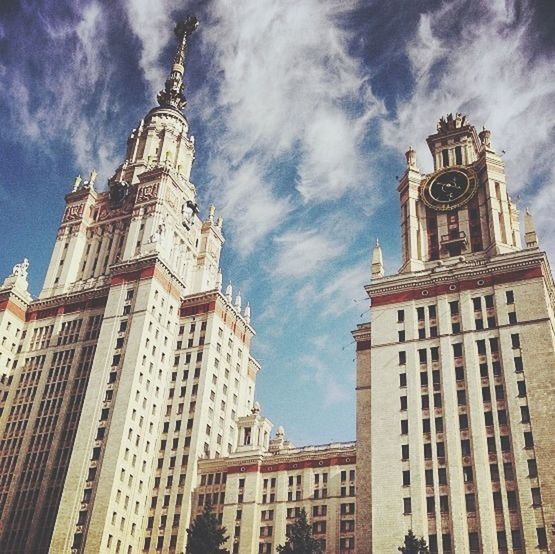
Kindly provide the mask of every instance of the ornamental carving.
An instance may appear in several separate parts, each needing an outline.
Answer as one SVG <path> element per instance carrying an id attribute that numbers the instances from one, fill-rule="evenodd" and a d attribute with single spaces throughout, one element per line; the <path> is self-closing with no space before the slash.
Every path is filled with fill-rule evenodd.
<path id="1" fill-rule="evenodd" d="M 158 183 L 154 184 L 150 184 L 144 185 L 139 189 L 137 199 L 137 203 L 141 202 L 145 202 L 153 199 L 157 197 L 159 185 Z"/>
<path id="2" fill-rule="evenodd" d="M 62 223 L 64 223 L 82 218 L 84 210 L 85 204 L 83 203 L 81 204 L 71 205 L 66 208 L 63 219 Z"/>

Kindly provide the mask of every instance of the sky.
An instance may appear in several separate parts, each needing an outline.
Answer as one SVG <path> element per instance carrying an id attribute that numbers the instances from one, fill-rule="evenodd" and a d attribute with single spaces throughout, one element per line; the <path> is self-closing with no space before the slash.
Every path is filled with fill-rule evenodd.
<path id="1" fill-rule="evenodd" d="M 555 9 L 552 1 L 441 0 L 241 0 L 124 0 L 107 3 L 96 0 L 2 0 L 0 10 L 0 280 L 25 256 L 30 259 L 30 291 L 39 294 L 64 205 L 64 197 L 78 173 L 86 177 L 94 167 L 99 171 L 98 185 L 103 186 L 123 159 L 128 134 L 155 103 L 156 94 L 163 86 L 174 50 L 174 21 L 194 13 L 201 23 L 191 40 L 186 71 L 187 118 L 197 147 L 193 175 L 203 216 L 212 201 L 224 218 L 225 243 L 222 260 L 225 287 L 229 281 L 251 305 L 256 332 L 252 353 L 262 365 L 255 390 L 264 414 L 296 444 L 316 444 L 355 439 L 355 350 L 350 330 L 371 318 L 363 287 L 370 279 L 370 253 L 377 237 L 383 245 L 386 273 L 394 274 L 400 266 L 399 208 L 397 182 L 405 167 L 404 151 L 414 145 L 421 170 L 430 172 L 433 164 L 425 142 L 442 115 L 462 111 L 476 127 L 487 126 L 492 132 L 492 144 L 506 163 L 509 193 L 523 212 L 528 206 L 534 215 L 542 247 L 554 258 L 555 242 L 551 216 L 555 203 Z"/>

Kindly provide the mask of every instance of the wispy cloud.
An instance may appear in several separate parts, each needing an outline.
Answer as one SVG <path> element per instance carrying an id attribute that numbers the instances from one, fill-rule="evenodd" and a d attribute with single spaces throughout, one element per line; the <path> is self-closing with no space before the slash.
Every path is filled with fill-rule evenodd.
<path id="1" fill-rule="evenodd" d="M 116 104 L 107 89 L 115 67 L 109 63 L 107 36 L 107 14 L 98 2 L 90 2 L 78 13 L 61 20 L 49 16 L 48 10 L 32 12 L 40 21 L 44 36 L 36 37 L 37 47 L 40 43 L 40 63 L 18 63 L 16 46 L 8 60 L 10 78 L 0 83 L 0 99 L 10 106 L 9 114 L 12 120 L 13 138 L 40 142 L 41 152 L 63 147 L 63 141 L 67 141 L 76 159 L 76 164 L 86 172 L 96 166 L 103 177 L 107 177 L 114 169 L 117 151 L 111 130 L 113 123 L 107 106 Z M 11 28 L 10 32 L 18 34 L 17 28 Z"/>
<path id="2" fill-rule="evenodd" d="M 226 185 L 220 198 L 224 211 L 232 212 L 237 194 L 248 199 L 251 211 L 233 220 L 233 230 L 239 235 L 243 249 L 247 240 L 255 243 L 282 224 L 292 198 L 299 209 L 304 202 L 317 203 L 340 197 L 348 191 L 361 186 L 368 166 L 368 156 L 362 153 L 362 144 L 369 122 L 382 111 L 382 104 L 373 96 L 361 62 L 348 54 L 348 37 L 336 20 L 338 3 L 323 3 L 316 1 L 277 3 L 271 0 L 249 0 L 231 5 L 223 0 L 213 3 L 213 21 L 202 32 L 203 45 L 213 53 L 213 72 L 218 77 L 216 104 L 206 106 L 205 118 L 217 121 L 218 130 L 212 173 L 216 181 Z M 259 191 L 258 198 L 250 196 L 253 186 L 244 179 L 236 179 L 228 186 L 228 175 L 218 172 L 221 166 L 236 167 L 241 174 L 244 165 L 248 166 L 248 175 Z M 269 168 L 278 161 L 292 169 L 285 181 L 268 178 Z M 267 213 L 267 203 L 276 205 L 272 213 Z M 260 225 L 258 212 L 264 213 L 264 226 Z M 258 233 L 252 233 L 253 221 Z"/>
<path id="3" fill-rule="evenodd" d="M 531 4 L 523 3 L 517 11 L 511 2 L 498 1 L 480 4 L 480 17 L 476 18 L 464 9 L 468 5 L 463 2 L 446 2 L 441 9 L 420 16 L 413 39 L 408 43 L 407 50 L 415 85 L 409 97 L 398 104 L 395 117 L 383 124 L 383 135 L 385 143 L 402 151 L 411 143 L 417 146 L 420 167 L 425 170 L 431 170 L 431 160 L 423 139 L 433 131 L 433 122 L 446 113 L 460 111 L 469 115 L 471 122 L 477 126 L 485 125 L 493 131 L 493 142 L 498 152 L 505 151 L 510 193 L 553 195 L 543 189 L 553 187 L 552 161 L 555 155 L 555 120 L 549 115 L 555 102 L 555 64 L 553 58 L 533 51 L 530 40 L 532 15 Z M 454 38 L 455 29 L 446 30 L 445 21 L 458 21 L 460 27 Z M 539 222 L 545 233 L 551 233 L 551 216 L 548 223 L 542 216 Z M 543 183 L 540 191 L 526 185 Z"/>

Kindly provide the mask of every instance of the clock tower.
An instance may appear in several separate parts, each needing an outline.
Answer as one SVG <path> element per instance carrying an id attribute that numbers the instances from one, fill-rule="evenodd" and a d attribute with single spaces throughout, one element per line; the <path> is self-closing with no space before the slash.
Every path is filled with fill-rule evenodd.
<path id="1" fill-rule="evenodd" d="M 553 400 L 555 393 L 554 283 L 546 254 L 541 251 L 530 213 L 525 216 L 524 248 L 521 244 L 517 211 L 507 194 L 503 162 L 491 147 L 489 130 L 478 132 L 459 114 L 440 119 L 436 132 L 427 139 L 435 167 L 430 176 L 420 173 L 412 147 L 406 152 L 407 167 L 399 185 L 401 205 L 402 265 L 397 274 L 385 274 L 380 244 L 373 249 L 371 283 L 365 287 L 371 303 L 371 322 L 359 325 L 353 334 L 357 344 L 357 553 L 395 552 L 409 529 L 426 540 L 432 553 L 445 554 L 555 552 L 555 536 L 550 531 L 555 518 L 555 443 L 553 439 Z"/>
<path id="2" fill-rule="evenodd" d="M 484 129 L 478 134 L 462 114 L 450 115 L 439 120 L 436 133 L 428 137 L 427 142 L 434 160 L 434 172 L 425 176 L 417 167 L 416 154 L 412 147 L 406 152 L 407 168 L 398 186 L 401 203 L 401 218 L 403 257 L 402 272 L 419 270 L 436 265 L 437 261 L 462 256 L 469 259 L 482 259 L 520 249 L 518 211 L 507 194 L 503 161 L 491 147 L 490 131 Z"/>

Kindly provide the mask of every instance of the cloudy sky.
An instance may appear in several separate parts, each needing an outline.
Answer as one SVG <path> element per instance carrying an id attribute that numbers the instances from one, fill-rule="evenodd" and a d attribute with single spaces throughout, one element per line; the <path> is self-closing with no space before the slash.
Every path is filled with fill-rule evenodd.
<path id="1" fill-rule="evenodd" d="M 187 116 L 198 147 L 193 176 L 204 212 L 211 201 L 223 215 L 227 241 L 222 262 L 225 284 L 231 280 L 251 304 L 257 334 L 253 352 L 263 366 L 256 392 L 266 415 L 298 444 L 354 439 L 354 350 L 350 330 L 370 317 L 362 286 L 369 281 L 370 248 L 378 236 L 383 245 L 387 273 L 394 273 L 400 264 L 398 199 L 395 180 L 404 170 L 404 150 L 412 143 L 423 171 L 432 168 L 424 137 L 434 132 L 437 119 L 448 112 L 462 111 L 474 125 L 491 128 L 494 147 L 505 156 L 510 195 L 535 213 L 543 247 L 555 257 L 555 237 L 550 215 L 555 206 L 555 7 L 550 0 L 519 1 L 489 0 L 359 0 L 205 0 L 123 0 L 109 3 L 93 0 L 7 0 L 0 2 L 0 276 L 8 275 L 13 264 L 26 256 L 31 260 L 31 289 L 39 292 L 63 208 L 63 198 L 76 174 L 86 175 L 97 167 L 103 184 L 122 160 L 128 133 L 155 103 L 156 92 L 162 87 L 173 51 L 174 19 L 193 12 L 202 22 L 192 40 L 187 69 Z"/>

